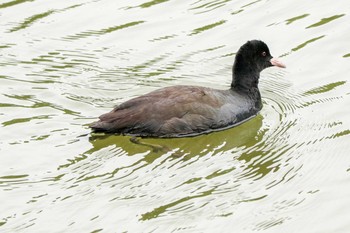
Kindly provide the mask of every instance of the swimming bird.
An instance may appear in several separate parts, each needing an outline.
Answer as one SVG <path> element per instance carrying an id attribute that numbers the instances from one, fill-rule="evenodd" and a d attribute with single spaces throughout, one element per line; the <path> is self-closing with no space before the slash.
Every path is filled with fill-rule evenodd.
<path id="1" fill-rule="evenodd" d="M 115 107 L 111 112 L 104 114 L 99 117 L 99 121 L 95 122 L 90 125 L 93 131 L 145 137 L 179 137 L 194 136 L 233 127 L 238 125 L 256 116 L 262 108 L 262 104 L 260 92 L 258 86 L 260 72 L 266 68 L 274 66 L 285 68 L 285 65 L 271 55 L 268 46 L 263 42 L 259 40 L 251 40 L 242 45 L 236 54 L 232 70 L 232 82 L 230 88 L 226 90 L 213 89 L 208 87 L 180 85 L 162 88 L 149 93 L 129 100 Z"/>

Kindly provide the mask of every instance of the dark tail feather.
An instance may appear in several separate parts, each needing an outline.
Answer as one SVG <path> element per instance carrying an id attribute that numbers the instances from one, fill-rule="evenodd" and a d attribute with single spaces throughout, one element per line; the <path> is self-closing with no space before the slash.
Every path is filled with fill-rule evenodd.
<path id="1" fill-rule="evenodd" d="M 106 132 L 111 131 L 112 125 L 110 123 L 101 121 L 99 121 L 92 123 L 89 127 L 95 132 Z"/>

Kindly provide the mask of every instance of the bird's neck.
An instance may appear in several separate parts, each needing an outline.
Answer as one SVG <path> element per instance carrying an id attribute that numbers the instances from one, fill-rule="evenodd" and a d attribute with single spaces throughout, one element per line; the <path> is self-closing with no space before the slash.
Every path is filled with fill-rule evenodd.
<path id="1" fill-rule="evenodd" d="M 253 64 L 248 64 L 242 59 L 235 61 L 233 68 L 232 78 L 231 89 L 232 90 L 241 94 L 247 96 L 252 100 L 254 105 L 255 105 L 255 108 L 260 110 L 262 107 L 261 97 L 260 92 L 258 88 L 259 79 L 260 75 L 260 71 L 256 71 L 258 70 L 253 68 L 255 68 Z"/>
<path id="2" fill-rule="evenodd" d="M 235 60 L 233 67 L 232 74 L 232 78 L 231 89 L 250 92 L 253 91 L 258 91 L 258 83 L 260 75 L 260 71 L 258 70 L 254 64 L 251 64 L 241 57 Z"/>
<path id="3" fill-rule="evenodd" d="M 252 73 L 248 74 L 242 73 L 244 74 L 238 73 L 233 73 L 232 81 L 231 85 L 231 89 L 243 91 L 247 92 L 251 92 L 258 91 L 259 75 L 260 77 L 259 73 Z"/>

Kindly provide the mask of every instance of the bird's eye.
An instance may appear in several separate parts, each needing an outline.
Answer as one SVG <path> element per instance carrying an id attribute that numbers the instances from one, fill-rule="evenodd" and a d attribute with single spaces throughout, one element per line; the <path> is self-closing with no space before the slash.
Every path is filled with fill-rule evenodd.
<path id="1" fill-rule="evenodd" d="M 266 52 L 264 50 L 262 53 L 263 58 L 264 57 L 266 56 Z"/>

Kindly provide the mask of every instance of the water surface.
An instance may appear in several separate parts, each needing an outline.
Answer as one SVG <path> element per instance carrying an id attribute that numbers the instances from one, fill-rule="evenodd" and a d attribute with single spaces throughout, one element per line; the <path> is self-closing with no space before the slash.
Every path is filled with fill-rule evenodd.
<path id="1" fill-rule="evenodd" d="M 0 2 L 0 197 L 2 201 L 0 215 L 0 232 L 306 232 L 347 232 L 350 228 L 350 159 L 349 155 L 350 123 L 349 97 L 350 33 L 349 18 L 350 4 L 345 1 L 239 1 L 217 0 L 177 1 L 164 0 L 142 1 L 70 1 L 17 0 Z M 261 74 L 260 86 L 264 107 L 258 116 L 236 128 L 197 137 L 173 139 L 143 139 L 148 143 L 162 146 L 160 150 L 134 144 L 125 136 L 107 136 L 91 135 L 87 125 L 117 104 L 158 88 L 180 84 L 205 86 L 224 89 L 230 85 L 232 65 L 237 49 L 249 39 L 261 39 L 269 45 L 272 54 L 287 64 L 287 69 L 269 68 Z"/>

